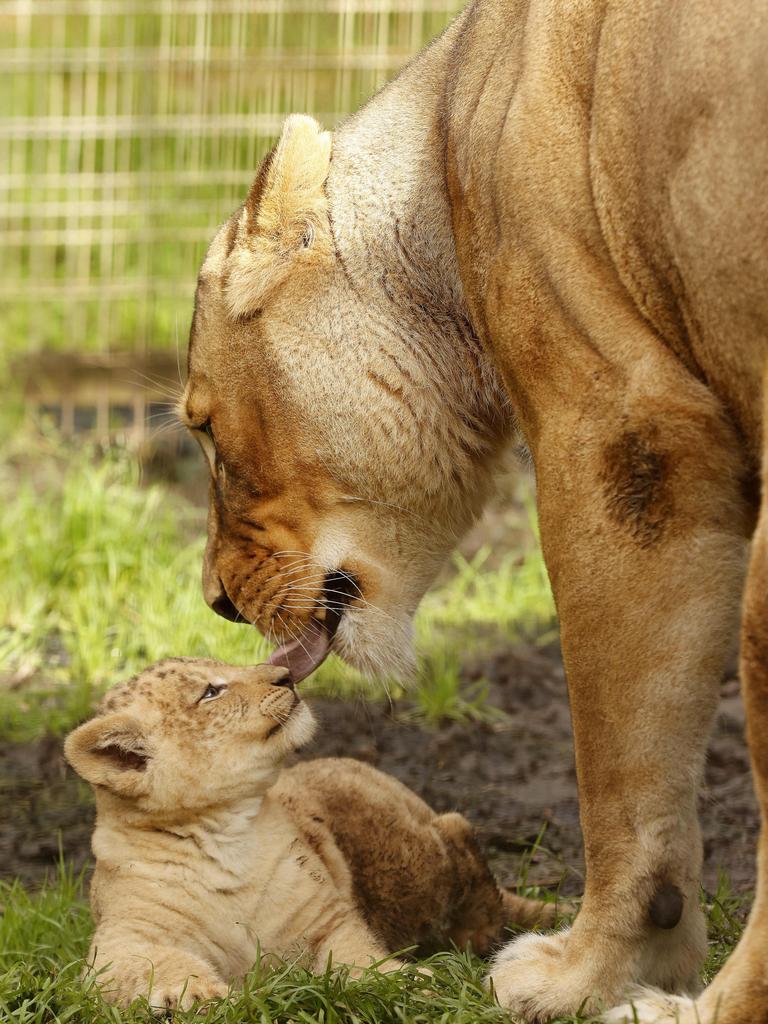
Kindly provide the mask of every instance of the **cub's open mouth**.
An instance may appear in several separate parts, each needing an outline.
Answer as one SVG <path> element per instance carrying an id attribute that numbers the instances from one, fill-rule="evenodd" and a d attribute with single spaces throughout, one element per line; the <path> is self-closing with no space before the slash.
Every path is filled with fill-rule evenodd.
<path id="1" fill-rule="evenodd" d="M 319 613 L 313 616 L 302 627 L 299 635 L 277 648 L 267 660 L 268 664 L 287 667 L 292 684 L 297 684 L 318 668 L 330 652 L 332 642 L 346 607 L 359 588 L 354 578 L 339 570 L 326 575 Z"/>

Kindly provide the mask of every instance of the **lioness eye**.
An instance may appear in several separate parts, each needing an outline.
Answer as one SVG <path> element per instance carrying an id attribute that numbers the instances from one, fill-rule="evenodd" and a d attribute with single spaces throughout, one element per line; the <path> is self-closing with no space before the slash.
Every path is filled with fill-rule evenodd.
<path id="1" fill-rule="evenodd" d="M 211 441 L 215 443 L 211 421 L 209 420 L 197 428 L 207 436 Z"/>
<path id="2" fill-rule="evenodd" d="M 227 688 L 224 686 L 219 686 L 212 684 L 208 684 L 198 703 L 216 698 Z"/>

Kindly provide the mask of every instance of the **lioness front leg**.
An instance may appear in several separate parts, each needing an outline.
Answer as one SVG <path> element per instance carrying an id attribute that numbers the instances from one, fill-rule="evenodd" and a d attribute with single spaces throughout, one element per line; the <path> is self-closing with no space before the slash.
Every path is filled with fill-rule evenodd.
<path id="1" fill-rule="evenodd" d="M 632 1001 L 609 1012 L 602 1019 L 608 1024 L 762 1024 L 768 1021 L 768 816 L 768 432 L 764 441 L 761 507 L 759 520 L 753 540 L 742 614 L 740 673 L 747 720 L 747 729 L 755 787 L 761 810 L 761 831 L 758 849 L 756 897 L 747 926 L 735 950 L 708 988 L 696 1000 L 666 997 L 662 992 L 649 990 L 632 993 Z M 768 431 L 768 390 L 764 394 L 764 430 Z"/>
<path id="2" fill-rule="evenodd" d="M 599 409 L 564 420 L 539 440 L 536 456 L 538 499 L 543 547 L 557 603 L 572 712 L 586 868 L 586 893 L 573 928 L 550 936 L 520 936 L 498 955 L 491 976 L 499 1002 L 527 1021 L 545 1021 L 562 1014 L 611 1006 L 633 982 L 677 990 L 694 989 L 706 946 L 705 924 L 699 906 L 701 843 L 697 817 L 697 792 L 722 672 L 735 638 L 748 526 L 741 492 L 736 441 L 712 400 L 694 387 L 690 396 L 648 394 L 634 406 L 627 397 L 615 416 Z"/>

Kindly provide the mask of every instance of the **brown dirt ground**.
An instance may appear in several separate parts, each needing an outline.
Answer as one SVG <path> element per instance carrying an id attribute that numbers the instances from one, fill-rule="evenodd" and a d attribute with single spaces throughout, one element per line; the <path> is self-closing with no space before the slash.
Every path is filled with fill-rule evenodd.
<path id="1" fill-rule="evenodd" d="M 529 860 L 527 879 L 577 894 L 581 888 L 581 839 L 566 687 L 558 647 L 527 644 L 499 650 L 464 669 L 467 684 L 483 676 L 491 683 L 489 702 L 506 714 L 498 720 L 428 729 L 408 719 L 408 706 L 314 700 L 312 704 L 322 724 L 315 742 L 302 753 L 302 757 L 341 755 L 362 759 L 400 778 L 439 811 L 460 810 L 475 824 L 501 881 L 513 883 Z M 55 864 L 60 851 L 78 867 L 88 865 L 92 807 L 87 790 L 63 764 L 60 740 L 48 737 L 28 745 L 0 744 L 0 876 L 36 885 Z M 705 886 L 712 891 L 720 868 L 729 872 L 735 890 L 748 890 L 754 885 L 754 853 L 758 822 L 743 734 L 744 719 L 736 681 L 731 677 L 723 682 L 722 700 L 708 760 L 702 806 L 705 847 Z M 539 850 L 531 856 L 530 848 L 544 824 L 547 828 Z"/>

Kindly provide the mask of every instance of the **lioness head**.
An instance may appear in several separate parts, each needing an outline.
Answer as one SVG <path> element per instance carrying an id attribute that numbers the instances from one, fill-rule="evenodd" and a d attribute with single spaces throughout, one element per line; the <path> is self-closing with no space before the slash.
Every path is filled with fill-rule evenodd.
<path id="1" fill-rule="evenodd" d="M 208 537 L 203 576 L 204 594 L 210 606 L 225 617 L 255 624 L 267 635 L 288 643 L 274 659 L 289 666 L 296 681 L 318 665 L 330 647 L 363 670 L 406 674 L 412 663 L 411 620 L 417 604 L 448 553 L 481 508 L 488 491 L 489 468 L 508 428 L 499 387 L 465 315 L 448 221 L 430 224 L 438 182 L 413 182 L 413 217 L 389 220 L 386 193 L 365 191 L 366 163 L 307 116 L 289 117 L 279 142 L 264 161 L 242 207 L 217 232 L 200 271 L 189 348 L 189 376 L 179 411 L 202 445 L 211 473 Z M 444 236 L 445 253 L 430 249 L 436 231 Z M 437 264 L 440 279 L 429 277 Z"/>
<path id="2" fill-rule="evenodd" d="M 288 684 L 286 668 L 264 665 L 242 669 L 210 660 L 177 658 L 158 662 L 135 678 L 112 689 L 103 700 L 95 716 L 68 736 L 64 747 L 66 759 L 85 781 L 137 803 L 143 810 L 161 816 L 201 810 L 261 794 L 273 782 L 285 755 L 311 738 L 315 723 L 309 710 Z"/>

